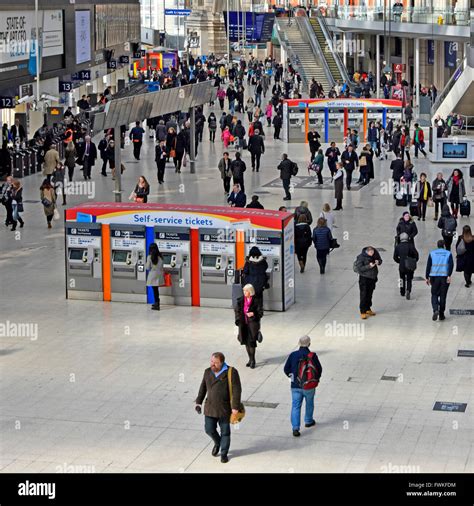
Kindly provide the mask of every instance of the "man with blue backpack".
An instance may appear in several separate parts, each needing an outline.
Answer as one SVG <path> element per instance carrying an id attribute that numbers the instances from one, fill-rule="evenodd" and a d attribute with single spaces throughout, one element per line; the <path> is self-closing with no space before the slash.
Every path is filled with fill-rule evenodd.
<path id="1" fill-rule="evenodd" d="M 284 367 L 284 372 L 291 380 L 292 405 L 291 416 L 291 420 L 293 432 L 293 436 L 300 437 L 301 408 L 304 398 L 305 402 L 305 415 L 304 419 L 306 428 L 313 427 L 316 423 L 313 417 L 315 390 L 319 383 L 322 372 L 322 367 L 316 353 L 310 351 L 309 347 L 311 343 L 310 337 L 306 335 L 299 339 L 299 349 L 291 353 L 288 358 Z"/>

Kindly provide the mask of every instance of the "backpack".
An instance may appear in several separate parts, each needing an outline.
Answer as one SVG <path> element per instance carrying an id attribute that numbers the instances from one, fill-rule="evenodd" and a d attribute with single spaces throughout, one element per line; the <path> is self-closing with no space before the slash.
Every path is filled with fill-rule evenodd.
<path id="1" fill-rule="evenodd" d="M 310 352 L 306 357 L 302 357 L 299 361 L 298 366 L 298 374 L 297 379 L 300 386 L 303 390 L 308 390 L 316 388 L 319 383 L 318 375 L 319 377 L 319 372 L 311 359 L 315 356 L 315 352 Z"/>
<path id="2" fill-rule="evenodd" d="M 448 236 L 454 236 L 455 231 L 456 231 L 457 224 L 455 218 L 451 217 L 449 217 L 445 219 L 443 230 L 443 233 Z"/>
<path id="3" fill-rule="evenodd" d="M 299 169 L 297 164 L 294 161 L 292 164 L 292 175 L 295 176 L 297 175 Z"/>
<path id="4" fill-rule="evenodd" d="M 353 263 L 353 271 L 357 274 L 359 274 L 359 270 L 357 262 L 359 260 L 356 258 Z"/>

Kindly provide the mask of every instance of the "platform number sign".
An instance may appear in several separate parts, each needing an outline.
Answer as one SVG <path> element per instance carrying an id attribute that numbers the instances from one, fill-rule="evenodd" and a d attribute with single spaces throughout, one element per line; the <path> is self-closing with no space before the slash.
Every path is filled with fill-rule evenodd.
<path id="1" fill-rule="evenodd" d="M 0 96 L 0 109 L 10 109 L 15 108 L 16 104 L 15 103 L 15 98 L 13 97 Z"/>
<path id="2" fill-rule="evenodd" d="M 116 69 L 117 67 L 117 61 L 114 59 L 113 59 L 107 62 L 107 69 Z"/>
<path id="3" fill-rule="evenodd" d="M 69 81 L 59 81 L 59 92 L 67 93 L 73 91 L 73 83 Z"/>

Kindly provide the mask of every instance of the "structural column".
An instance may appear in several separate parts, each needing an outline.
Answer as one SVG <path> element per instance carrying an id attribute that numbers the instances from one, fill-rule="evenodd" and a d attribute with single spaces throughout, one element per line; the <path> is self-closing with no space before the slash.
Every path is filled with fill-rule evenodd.
<path id="1" fill-rule="evenodd" d="M 414 96 L 415 100 L 414 101 L 414 105 L 416 108 L 416 112 L 415 117 L 417 117 L 419 113 L 419 107 L 420 103 L 419 100 L 420 92 L 419 94 L 420 76 L 420 43 L 419 45 L 420 39 L 415 37 L 414 42 Z"/>
<path id="2" fill-rule="evenodd" d="M 347 33 L 343 32 L 343 62 L 345 67 L 347 68 L 347 55 L 346 38 L 346 34 Z"/>
<path id="3" fill-rule="evenodd" d="M 195 108 L 191 107 L 189 111 L 190 121 L 190 151 L 189 155 L 190 161 L 190 173 L 195 173 L 195 158 L 196 146 L 195 142 L 196 138 L 195 136 L 196 132 L 195 123 Z"/>
<path id="4" fill-rule="evenodd" d="M 115 170 L 115 191 L 114 189 L 115 197 L 115 202 L 121 202 L 121 192 L 122 194 L 121 180 L 121 129 L 119 125 L 116 125 L 114 129 L 114 142 L 115 144 L 114 148 Z"/>
<path id="5" fill-rule="evenodd" d="M 378 33 L 376 36 L 376 94 L 377 98 L 380 98 L 380 82 L 381 78 L 380 71 L 381 67 L 380 54 L 380 36 Z"/>

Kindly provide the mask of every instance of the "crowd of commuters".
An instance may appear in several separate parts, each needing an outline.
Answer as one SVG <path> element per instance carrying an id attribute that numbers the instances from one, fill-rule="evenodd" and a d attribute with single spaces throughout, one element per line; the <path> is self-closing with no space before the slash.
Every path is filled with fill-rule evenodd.
<path id="1" fill-rule="evenodd" d="M 396 124 L 390 119 L 384 128 L 378 120 L 368 124 L 367 142 L 361 142 L 358 131 L 352 128 L 345 132 L 343 149 L 331 141 L 324 150 L 319 132 L 311 128 L 307 137 L 310 159 L 307 173 L 314 173 L 318 185 L 324 185 L 325 166 L 334 189 L 335 207 L 325 202 L 313 219 L 308 201 L 301 201 L 294 211 L 295 254 L 301 274 L 305 274 L 309 250 L 313 245 L 320 275 L 326 274 L 328 256 L 339 246 L 335 237 L 335 211 L 342 211 L 344 191 L 352 191 L 354 183 L 363 187 L 378 176 L 377 161 L 394 157 L 390 167 L 393 179 L 395 202 L 406 208 L 397 224 L 393 257 L 398 266 L 401 296 L 410 301 L 413 290 L 412 283 L 420 256 L 415 243 L 418 233 L 416 221 L 425 221 L 429 207 L 434 207 L 434 219 L 441 235 L 436 247 L 427 256 L 424 277 L 431 290 L 433 320 L 444 320 L 448 290 L 454 270 L 464 273 L 466 287 L 471 287 L 474 268 L 474 238 L 469 225 L 464 225 L 459 235 L 457 230 L 466 200 L 466 185 L 462 171 L 456 167 L 446 179 L 441 171 L 431 183 L 425 173 L 416 174 L 414 164 L 420 153 L 426 157 L 424 132 L 418 123 L 413 123 L 413 112 L 409 107 L 404 110 L 405 121 Z M 230 207 L 264 209 L 257 194 L 247 198 L 245 191 L 245 174 L 249 165 L 254 173 L 269 170 L 265 160 L 267 132 L 273 128 L 273 140 L 279 140 L 283 121 L 283 99 L 302 97 L 301 78 L 290 62 L 283 66 L 270 57 L 261 62 L 254 58 L 231 65 L 229 69 L 211 55 L 206 62 L 192 58 L 170 72 L 150 71 L 140 77 L 154 80 L 163 89 L 213 79 L 217 92 L 216 108 L 221 110 L 219 118 L 214 109 L 206 116 L 202 106 L 195 109 L 195 157 L 207 129 L 210 144 L 222 142 L 222 155 L 216 158 L 216 177 L 221 178 L 226 201 Z M 96 147 L 85 124 L 68 109 L 65 114 L 64 160 L 45 128 L 34 135 L 45 145 L 42 167 L 44 178 L 39 192 L 48 228 L 59 214 L 57 208 L 60 183 L 74 178 L 76 165 L 80 166 L 84 180 L 92 179 L 97 160 L 101 160 L 101 175 L 107 178 L 109 169 L 114 180 L 116 173 L 114 131 L 104 131 Z M 204 400 L 205 430 L 214 442 L 212 454 L 227 463 L 230 444 L 230 425 L 243 418 L 242 387 L 238 371 L 226 363 L 224 355 L 218 351 L 211 356 L 210 367 L 205 371 L 196 400 L 196 412 L 201 413 Z M 250 370 L 257 367 L 256 349 L 263 340 L 262 326 L 265 290 L 269 289 L 268 264 L 260 249 L 255 246 L 250 249 L 241 273 L 242 294 L 235 302 L 234 313 L 238 341 L 246 350 Z M 316 423 L 313 416 L 315 390 L 321 378 L 322 367 L 316 353 L 310 351 L 311 339 L 305 335 L 299 339 L 299 349 L 289 355 L 282 372 L 291 379 L 291 424 L 294 437 L 300 437 L 302 404 L 305 400 L 304 426 L 311 429 Z M 191 153 L 191 127 L 188 113 L 178 112 L 147 119 L 146 126 L 155 143 L 155 157 L 158 185 L 164 184 L 167 164 L 171 164 L 178 175 L 187 164 Z M 353 263 L 353 270 L 358 276 L 360 317 L 365 320 L 376 315 L 373 298 L 383 262 L 379 249 L 369 245 L 364 247 Z M 0 188 L 0 200 L 6 211 L 5 224 L 13 229 L 24 226 L 22 184 L 9 176 Z M 147 284 L 153 291 L 153 310 L 160 310 L 160 287 L 165 286 L 165 272 L 162 253 L 155 242 L 149 248 L 146 264 Z M 353 76 L 355 87 L 337 82 L 328 92 L 329 97 L 349 96 L 370 97 L 375 88 L 373 73 L 356 72 Z M 284 152 L 273 173 L 279 174 L 284 192 L 283 200 L 291 201 L 294 191 L 290 182 L 299 172 L 298 164 Z M 134 159 L 139 162 L 147 130 L 138 120 L 127 136 L 124 128 L 121 132 L 121 149 L 131 143 Z M 146 204 L 150 195 L 150 182 L 141 174 L 128 198 L 136 204 Z M 325 91 L 320 83 L 312 80 L 309 90 L 310 97 L 325 97 Z M 27 134 L 16 124 L 3 135 L 20 139 Z M 84 96 L 77 104 L 82 114 L 91 110 L 90 97 Z M 459 118 L 454 115 L 443 122 L 443 131 L 459 126 Z M 103 104 L 112 97 L 108 87 L 98 101 Z M 394 83 L 384 82 L 384 89 Z M 286 212 L 286 207 L 280 206 L 279 211 Z"/>

